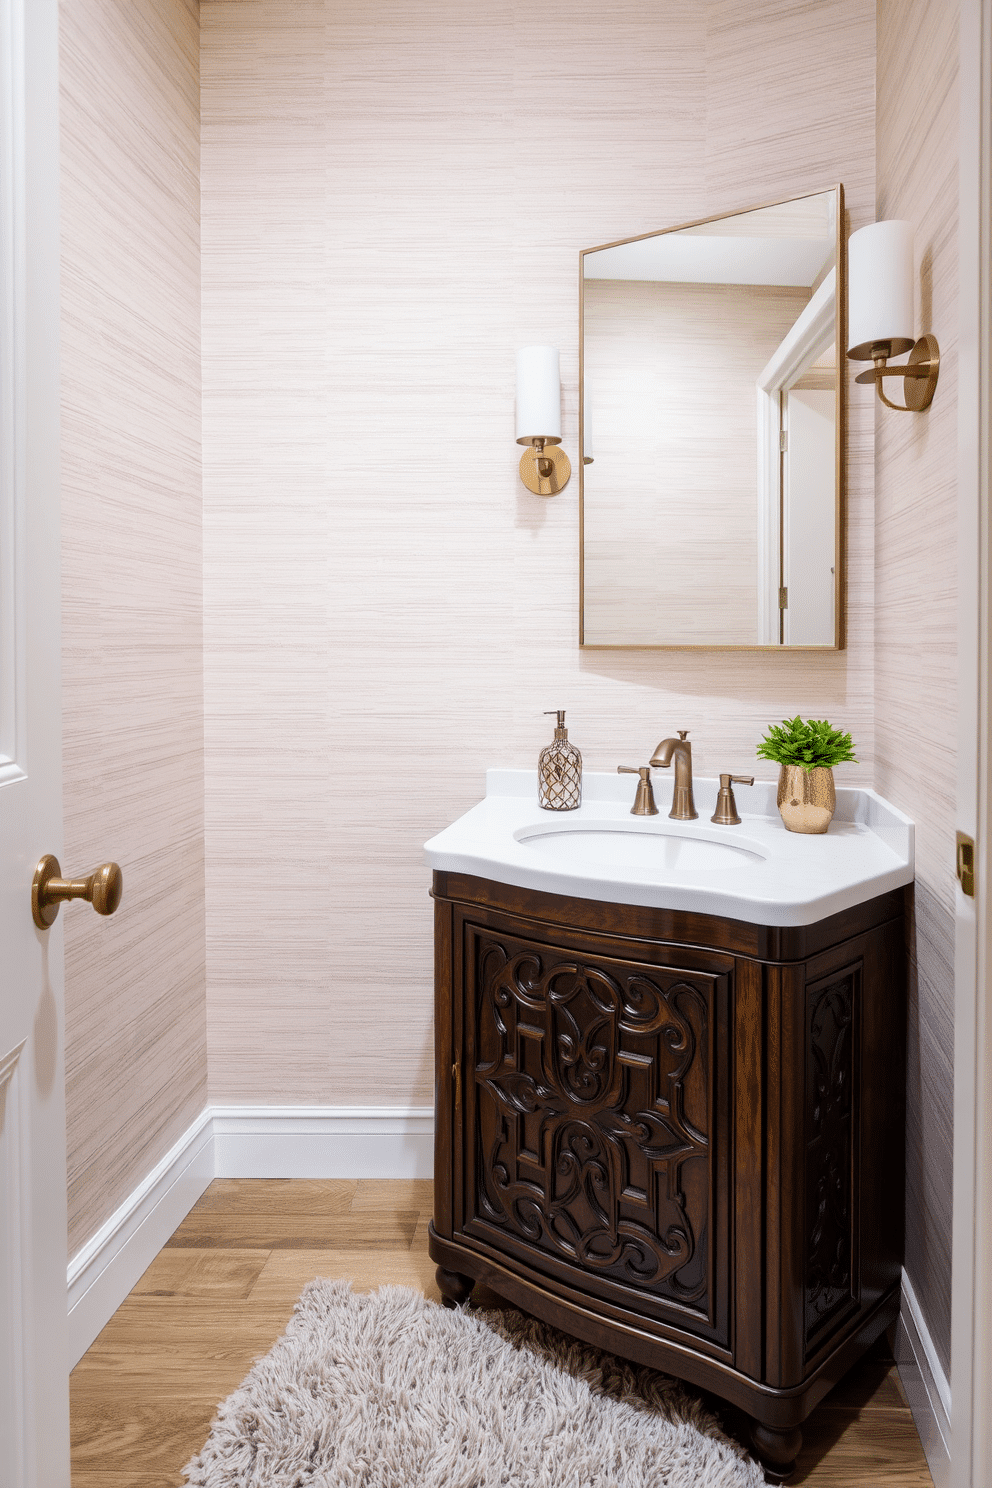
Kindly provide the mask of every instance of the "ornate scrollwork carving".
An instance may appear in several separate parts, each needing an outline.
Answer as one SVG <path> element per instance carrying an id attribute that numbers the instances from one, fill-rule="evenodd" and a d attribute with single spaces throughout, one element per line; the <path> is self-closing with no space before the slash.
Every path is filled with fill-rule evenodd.
<path id="1" fill-rule="evenodd" d="M 488 937 L 476 943 L 477 1200 L 480 1215 L 530 1243 L 577 1265 L 677 1297 L 680 1302 L 706 1305 L 710 1142 L 708 1136 L 709 1076 L 697 1054 L 708 1038 L 710 978 L 583 958 Z M 684 1178 L 691 1164 L 704 1165 L 705 1179 L 687 1186 Z M 689 1070 L 694 1081 L 692 1101 L 686 1094 Z"/>
<path id="2" fill-rule="evenodd" d="M 855 974 L 848 972 L 843 978 L 809 991 L 807 1013 L 807 1128 L 806 1137 L 807 1203 L 807 1242 L 805 1292 L 805 1327 L 807 1343 L 827 1320 L 854 1296 L 852 1269 L 852 1101 L 854 1066 L 854 1040 Z"/>

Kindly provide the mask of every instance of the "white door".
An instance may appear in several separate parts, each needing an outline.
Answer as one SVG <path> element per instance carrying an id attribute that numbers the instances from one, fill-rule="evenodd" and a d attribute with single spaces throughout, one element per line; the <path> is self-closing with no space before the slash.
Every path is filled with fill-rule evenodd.
<path id="1" fill-rule="evenodd" d="M 785 542 L 783 583 L 788 591 L 788 607 L 784 613 L 786 645 L 831 645 L 835 634 L 834 601 L 835 512 L 836 504 L 835 463 L 835 428 L 836 394 L 832 391 L 791 388 L 786 395 L 787 446 L 783 462 Z"/>
<path id="2" fill-rule="evenodd" d="M 31 919 L 31 881 L 38 858 L 61 848 L 59 511 L 58 236 L 58 0 L 0 0 L 0 528 L 0 1482 L 8 1488 L 69 1488 L 68 1387 L 66 1323 L 66 1198 L 61 925 L 39 932 Z"/>

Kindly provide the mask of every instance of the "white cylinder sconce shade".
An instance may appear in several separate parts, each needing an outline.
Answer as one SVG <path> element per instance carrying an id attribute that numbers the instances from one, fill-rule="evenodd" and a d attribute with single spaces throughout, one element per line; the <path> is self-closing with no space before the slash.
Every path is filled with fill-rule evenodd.
<path id="1" fill-rule="evenodd" d="M 561 406 L 559 350 L 550 346 L 531 346 L 518 350 L 516 361 L 516 443 L 526 445 L 540 439 L 549 445 L 561 444 Z"/>
<path id="2" fill-rule="evenodd" d="M 880 343 L 890 343 L 889 356 L 898 356 L 914 347 L 914 296 L 913 225 L 908 221 L 895 219 L 871 224 L 853 233 L 848 242 L 849 295 L 848 300 L 848 358 L 866 360 L 872 359 L 872 348 Z"/>

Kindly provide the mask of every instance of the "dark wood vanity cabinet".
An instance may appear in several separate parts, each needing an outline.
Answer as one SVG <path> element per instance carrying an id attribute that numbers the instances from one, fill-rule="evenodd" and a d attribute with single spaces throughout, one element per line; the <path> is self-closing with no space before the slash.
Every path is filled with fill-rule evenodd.
<path id="1" fill-rule="evenodd" d="M 811 926 L 776 929 L 700 915 L 564 898 L 452 873 L 434 874 L 436 910 L 436 1199 L 430 1245 L 443 1294 L 460 1302 L 479 1280 L 524 1309 L 577 1336 L 712 1391 L 752 1415 L 757 1453 L 779 1479 L 791 1471 L 807 1413 L 897 1315 L 902 1252 L 905 983 L 902 889 Z"/>

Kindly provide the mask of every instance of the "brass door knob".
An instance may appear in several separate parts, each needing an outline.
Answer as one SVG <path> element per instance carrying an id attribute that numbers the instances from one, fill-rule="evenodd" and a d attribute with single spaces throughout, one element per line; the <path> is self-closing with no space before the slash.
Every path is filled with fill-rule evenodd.
<path id="1" fill-rule="evenodd" d="M 55 922 L 62 902 L 78 898 L 88 900 L 99 914 L 109 915 L 114 913 L 121 901 L 123 882 L 120 866 L 112 862 L 104 863 L 86 878 L 71 880 L 62 878 L 58 859 L 52 855 L 45 855 L 38 864 L 32 882 L 32 913 L 35 925 L 45 930 Z"/>

